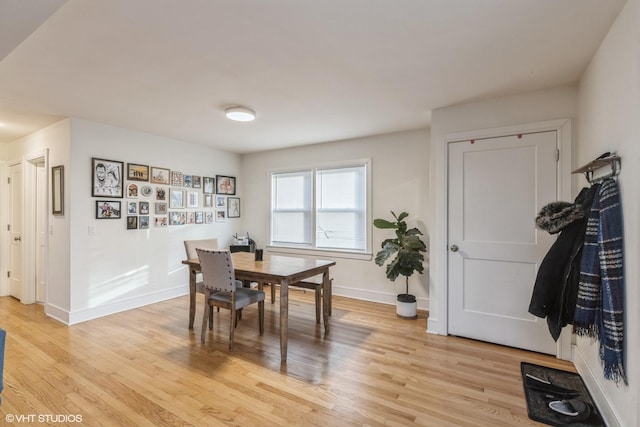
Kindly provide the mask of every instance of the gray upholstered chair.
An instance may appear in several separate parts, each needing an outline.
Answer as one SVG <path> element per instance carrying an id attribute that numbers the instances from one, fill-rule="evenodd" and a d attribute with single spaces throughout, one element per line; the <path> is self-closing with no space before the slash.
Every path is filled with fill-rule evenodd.
<path id="1" fill-rule="evenodd" d="M 264 308 L 265 292 L 242 287 L 242 283 L 236 280 L 231 257 L 229 251 L 207 250 L 197 248 L 197 252 L 200 262 L 205 294 L 205 311 L 203 315 L 201 341 L 205 342 L 207 319 L 207 307 L 221 307 L 230 310 L 229 329 L 229 351 L 233 350 L 233 342 L 234 330 L 237 325 L 236 311 L 250 304 L 258 303 L 259 317 L 259 326 L 260 336 L 264 331 Z M 212 320 L 209 324 L 209 329 L 213 328 Z"/>
<path id="2" fill-rule="evenodd" d="M 185 239 L 184 243 L 187 259 L 195 259 L 199 257 L 196 251 L 197 248 L 206 249 L 218 249 L 218 238 L 210 238 L 212 239 L 186 240 Z M 202 280 L 202 274 L 197 272 L 196 277 L 196 291 L 200 293 L 204 293 L 204 288 Z M 213 311 L 209 309 L 210 322 L 212 322 Z"/>

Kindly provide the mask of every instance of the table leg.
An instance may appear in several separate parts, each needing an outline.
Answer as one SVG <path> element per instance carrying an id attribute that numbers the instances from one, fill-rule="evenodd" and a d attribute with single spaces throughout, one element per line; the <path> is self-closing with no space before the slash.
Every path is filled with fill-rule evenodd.
<path id="1" fill-rule="evenodd" d="M 190 296 L 189 319 L 189 329 L 193 329 L 194 320 L 195 316 L 196 294 L 196 272 L 193 268 L 189 268 L 189 284 Z"/>
<path id="2" fill-rule="evenodd" d="M 331 302 L 332 289 L 331 288 L 331 281 L 329 278 L 329 273 L 328 269 L 323 272 L 323 318 L 325 333 L 328 333 L 330 328 L 329 321 Z"/>
<path id="3" fill-rule="evenodd" d="M 281 363 L 286 362 L 287 356 L 288 334 L 288 280 L 283 280 L 280 284 L 280 336 L 281 358 Z"/>

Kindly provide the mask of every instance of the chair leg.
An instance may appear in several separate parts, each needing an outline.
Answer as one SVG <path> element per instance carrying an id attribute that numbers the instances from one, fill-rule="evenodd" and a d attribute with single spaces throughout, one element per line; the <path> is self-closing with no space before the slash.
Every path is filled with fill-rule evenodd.
<path id="1" fill-rule="evenodd" d="M 230 311 L 230 321 L 229 346 L 229 350 L 232 351 L 233 349 L 233 343 L 234 331 L 235 327 L 234 325 L 234 321 L 236 318 L 236 310 L 232 309 Z"/>
<path id="2" fill-rule="evenodd" d="M 208 317 L 207 311 L 208 313 L 210 306 L 207 302 L 207 306 L 205 308 L 203 315 L 202 325 L 201 336 L 201 343 L 205 342 L 206 329 Z M 212 327 L 211 323 L 210 325 L 210 329 Z"/>
<path id="3" fill-rule="evenodd" d="M 213 317 L 214 313 L 213 306 L 209 305 L 209 328 L 212 329 L 213 327 Z M 219 311 L 219 306 L 218 309 Z"/>
<path id="4" fill-rule="evenodd" d="M 259 327 L 260 335 L 263 335 L 264 331 L 264 301 L 260 301 L 258 302 L 259 316 Z"/>
<path id="5" fill-rule="evenodd" d="M 275 302 L 275 284 L 273 283 L 270 284 L 271 290 L 271 303 L 274 304 Z"/>
<path id="6" fill-rule="evenodd" d="M 316 323 L 320 323 L 321 315 L 322 299 L 321 297 L 322 289 L 320 285 L 315 286 L 315 299 L 316 319 Z"/>

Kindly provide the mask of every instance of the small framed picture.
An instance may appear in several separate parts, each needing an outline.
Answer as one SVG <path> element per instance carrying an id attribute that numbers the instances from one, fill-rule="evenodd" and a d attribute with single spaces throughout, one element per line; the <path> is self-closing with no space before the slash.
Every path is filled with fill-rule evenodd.
<path id="1" fill-rule="evenodd" d="M 204 194 L 203 197 L 203 207 L 207 208 L 208 207 L 213 207 L 213 195 L 209 194 Z"/>
<path id="2" fill-rule="evenodd" d="M 166 200 L 166 191 L 165 189 L 161 187 L 157 187 L 156 190 L 156 200 L 162 201 Z"/>
<path id="3" fill-rule="evenodd" d="M 192 175 L 184 175 L 184 180 L 183 178 L 184 183 L 184 187 L 192 188 Z"/>
<path id="4" fill-rule="evenodd" d="M 142 201 L 140 202 L 139 203 L 139 214 L 142 215 L 149 215 L 149 202 L 146 202 Z"/>
<path id="5" fill-rule="evenodd" d="M 205 224 L 210 224 L 214 222 L 214 214 L 212 211 L 208 211 L 206 212 L 205 213 Z"/>
<path id="6" fill-rule="evenodd" d="M 214 194 L 215 192 L 215 178 L 211 177 L 203 177 L 203 193 L 206 194 Z"/>
<path id="7" fill-rule="evenodd" d="M 121 219 L 121 201 L 104 201 L 100 200 L 95 202 L 96 204 L 96 219 Z"/>
<path id="8" fill-rule="evenodd" d="M 138 204 L 137 202 L 128 202 L 128 209 L 127 211 L 129 215 L 133 215 L 137 214 L 137 210 Z"/>
<path id="9" fill-rule="evenodd" d="M 139 229 L 148 229 L 149 227 L 149 216 L 139 216 Z"/>
<path id="10" fill-rule="evenodd" d="M 227 176 L 216 175 L 216 184 L 217 182 L 216 193 L 218 194 L 233 195 L 237 194 L 236 193 L 235 185 L 236 187 L 236 181 L 235 177 Z"/>
<path id="11" fill-rule="evenodd" d="M 140 194 L 144 197 L 150 197 L 153 193 L 153 188 L 150 186 L 146 185 L 141 187 Z"/>
<path id="12" fill-rule="evenodd" d="M 127 216 L 127 229 L 137 229 L 138 227 L 138 216 Z"/>
<path id="13" fill-rule="evenodd" d="M 64 215 L 64 165 L 60 165 L 51 168 L 52 178 L 52 215 Z"/>
<path id="14" fill-rule="evenodd" d="M 219 209 L 224 209 L 226 206 L 226 197 L 224 196 L 218 196 L 220 195 L 216 196 L 216 208 Z"/>
<path id="15" fill-rule="evenodd" d="M 218 210 L 217 212 L 216 210 L 216 222 L 225 222 L 226 220 L 226 211 L 222 210 Z"/>
<path id="16" fill-rule="evenodd" d="M 138 185 L 134 183 L 131 183 L 127 185 L 127 198 L 138 198 Z"/>
<path id="17" fill-rule="evenodd" d="M 158 215 L 166 215 L 168 211 L 166 202 L 156 202 L 155 205 L 155 214 Z"/>
<path id="18" fill-rule="evenodd" d="M 203 213 L 202 211 L 199 211 L 195 212 L 195 223 L 198 224 L 203 224 L 204 220 Z"/>
<path id="19" fill-rule="evenodd" d="M 200 194 L 196 191 L 191 191 L 187 192 L 187 208 L 197 208 L 198 206 L 198 194 Z"/>
<path id="20" fill-rule="evenodd" d="M 144 165 L 128 163 L 127 166 L 127 180 L 144 181 L 149 181 L 149 165 Z"/>
<path id="21" fill-rule="evenodd" d="M 183 190 L 170 189 L 170 203 L 169 207 L 172 209 L 184 208 L 185 206 L 185 191 Z"/>
<path id="22" fill-rule="evenodd" d="M 96 158 L 92 158 L 92 197 L 108 197 L 123 198 L 123 172 L 124 162 Z"/>
<path id="23" fill-rule="evenodd" d="M 195 212 L 191 211 L 187 212 L 187 218 L 186 223 L 189 224 L 195 224 Z"/>
<path id="24" fill-rule="evenodd" d="M 169 225 L 184 225 L 186 222 L 186 217 L 185 212 L 174 211 L 170 211 L 172 212 L 169 212 Z"/>
<path id="25" fill-rule="evenodd" d="M 240 216 L 240 198 L 232 197 L 228 197 L 227 200 L 227 217 L 230 218 L 239 218 Z"/>
<path id="26" fill-rule="evenodd" d="M 192 176 L 192 184 L 193 188 L 201 188 L 202 186 L 201 176 Z"/>
<path id="27" fill-rule="evenodd" d="M 171 174 L 171 185 L 177 187 L 183 187 L 184 185 L 184 177 L 182 172 L 176 171 L 172 171 Z"/>
<path id="28" fill-rule="evenodd" d="M 160 228 L 167 227 L 167 217 L 165 216 L 158 216 L 154 217 L 154 227 L 158 227 Z"/>
<path id="29" fill-rule="evenodd" d="M 150 182 L 156 184 L 169 185 L 170 183 L 170 170 L 168 169 L 156 167 L 151 167 L 151 178 Z"/>

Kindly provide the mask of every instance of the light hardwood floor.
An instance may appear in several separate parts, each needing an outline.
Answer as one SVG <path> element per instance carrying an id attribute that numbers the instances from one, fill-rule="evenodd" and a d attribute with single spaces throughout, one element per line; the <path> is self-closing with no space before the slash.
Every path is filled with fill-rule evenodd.
<path id="1" fill-rule="evenodd" d="M 122 426 L 206 426 L 225 425 L 248 426 L 365 426 L 505 426 L 538 425 L 527 417 L 519 363 L 525 361 L 573 371 L 573 365 L 545 355 L 459 338 L 426 335 L 426 315 L 422 312 L 417 320 L 396 319 L 394 307 L 334 296 L 330 335 L 325 336 L 321 325 L 315 323 L 313 292 L 291 291 L 289 315 L 289 352 L 287 364 L 279 364 L 278 304 L 265 303 L 265 334 L 258 335 L 257 306 L 246 309 L 236 331 L 233 352 L 227 351 L 228 311 L 216 312 L 214 330 L 208 333 L 205 345 L 199 343 L 203 299 L 199 294 L 196 329 L 188 331 L 188 302 L 187 296 L 67 327 L 45 316 L 40 305 L 24 306 L 9 296 L 0 298 L 1 326 L 7 330 L 3 400 L 0 410 L 0 425 L 32 425 L 28 423 L 7 423 L 7 416 L 44 415 L 81 416 L 82 424 L 58 422 L 51 425 Z"/>

